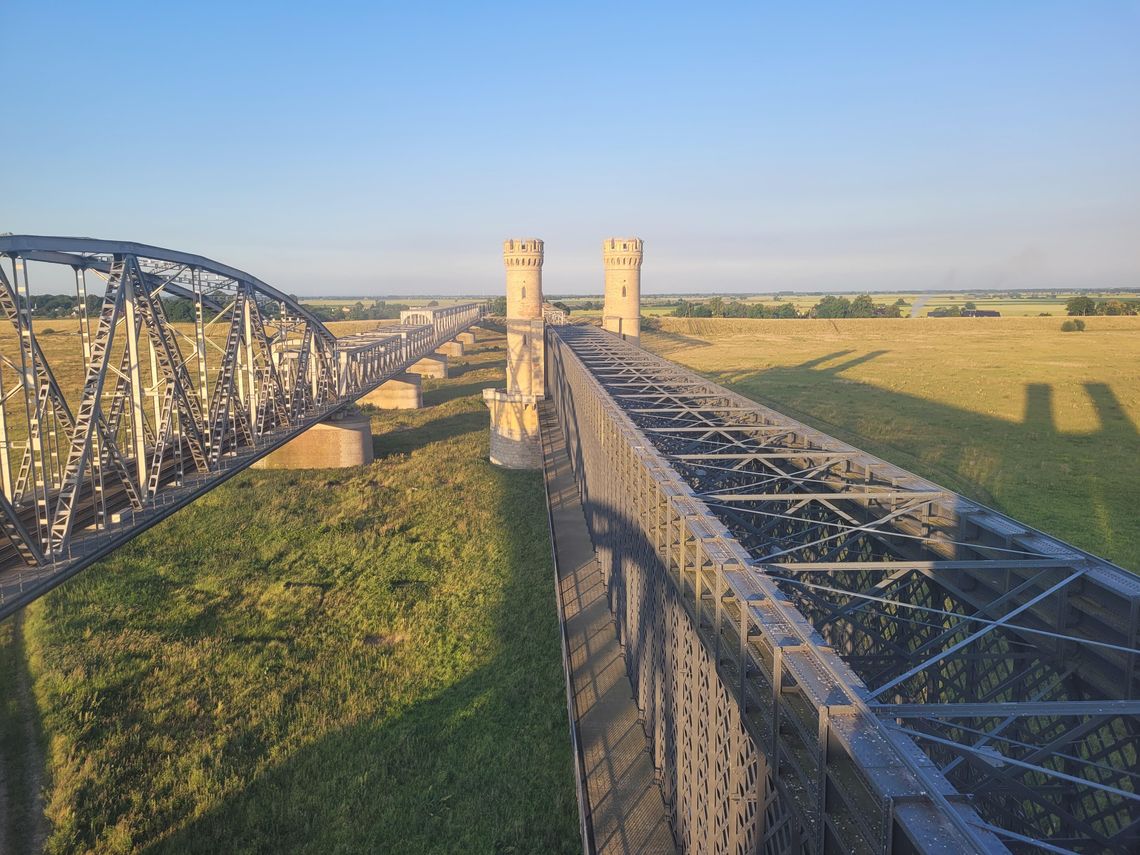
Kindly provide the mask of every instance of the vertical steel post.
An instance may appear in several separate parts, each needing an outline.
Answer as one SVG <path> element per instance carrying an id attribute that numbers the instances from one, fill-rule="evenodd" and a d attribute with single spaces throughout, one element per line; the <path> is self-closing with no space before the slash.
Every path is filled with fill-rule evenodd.
<path id="1" fill-rule="evenodd" d="M 137 310 L 134 276 L 131 271 L 138 268 L 135 263 L 124 264 L 123 277 L 126 343 L 128 363 L 127 367 L 132 430 L 136 472 L 140 499 L 145 500 L 148 495 L 148 478 L 145 429 L 144 391 L 141 375 L 141 354 L 139 344 L 139 316 Z"/>

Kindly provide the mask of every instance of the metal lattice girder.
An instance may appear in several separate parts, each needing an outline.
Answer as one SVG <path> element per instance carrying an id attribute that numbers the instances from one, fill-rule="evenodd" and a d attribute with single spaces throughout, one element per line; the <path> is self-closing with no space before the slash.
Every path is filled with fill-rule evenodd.
<path id="1" fill-rule="evenodd" d="M 472 303 L 436 308 L 434 324 L 390 327 L 382 333 L 337 338 L 303 305 L 252 276 L 201 257 L 139 244 L 75 238 L 0 236 L 0 302 L 12 328 L 0 333 L 0 514 L 5 529 L 0 544 L 0 619 L 9 614 L 290 439 L 346 407 L 481 319 L 485 305 Z M 30 267 L 71 266 L 77 300 L 75 337 L 36 335 Z M 103 280 L 102 306 L 93 332 L 86 303 L 93 279 Z M 166 311 L 170 299 L 188 300 L 194 319 L 174 324 Z M 55 378 L 79 369 L 85 379 L 71 391 Z"/>
<path id="2" fill-rule="evenodd" d="M 1137 846 L 1140 815 L 1134 768 L 1140 739 L 1134 708 L 1140 584 L 1127 572 L 772 411 L 606 333 L 583 327 L 563 327 L 549 332 L 551 387 L 574 457 L 603 561 L 612 561 L 610 601 L 625 635 L 631 674 L 659 668 L 661 654 L 635 642 L 656 619 L 640 591 L 663 576 L 690 605 L 692 626 L 719 663 L 722 687 L 733 697 L 772 774 L 760 837 L 814 851 L 876 850 L 890 840 L 924 852 L 942 846 L 919 830 L 926 821 L 952 824 L 963 852 L 1008 844 L 1021 851 L 1129 851 Z M 665 779 L 688 773 L 668 766 L 682 761 L 668 752 L 659 758 Z M 645 714 L 649 729 L 663 701 L 659 688 Z M 1007 711 L 1020 702 L 1040 704 L 1031 716 Z M 653 548 L 629 553 L 629 539 L 647 538 Z M 666 789 L 680 812 L 682 794 Z M 899 714 L 925 707 L 931 716 Z M 669 703 L 687 704 L 684 691 Z"/>

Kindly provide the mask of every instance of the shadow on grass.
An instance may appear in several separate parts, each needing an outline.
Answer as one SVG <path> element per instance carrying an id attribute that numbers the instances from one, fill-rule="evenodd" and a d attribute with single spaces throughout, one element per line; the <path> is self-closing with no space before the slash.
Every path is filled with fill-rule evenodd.
<path id="1" fill-rule="evenodd" d="M 394 454 L 409 454 L 436 442 L 487 429 L 488 417 L 485 412 L 473 411 L 457 413 L 439 418 L 423 424 L 409 425 L 381 426 L 373 437 L 373 450 L 376 459 L 382 459 Z M 437 391 L 445 392 L 447 386 Z"/>
<path id="2" fill-rule="evenodd" d="M 882 349 L 850 358 L 851 350 L 841 350 L 793 366 L 769 368 L 746 374 L 709 372 L 710 376 L 738 392 L 978 500 L 1124 566 L 1140 571 L 1140 520 L 1133 511 L 1140 505 L 1140 482 L 1126 473 L 1140 450 L 1140 433 L 1108 384 L 1087 383 L 1083 386 L 1100 424 L 1095 432 L 1067 433 L 1057 429 L 1052 386 L 1040 383 L 1026 384 L 1024 414 L 1018 423 L 847 378 L 842 373 L 886 353 Z"/>
<path id="3" fill-rule="evenodd" d="M 455 379 L 464 375 L 470 372 L 489 369 L 505 369 L 506 365 L 506 359 L 499 359 L 499 360 L 475 362 L 468 362 L 456 364 L 450 367 L 449 374 L 451 379 Z M 496 351 L 500 351 L 502 347 L 485 347 L 470 352 L 470 355 L 477 355 L 485 352 Z"/>
<path id="4" fill-rule="evenodd" d="M 0 683 L 5 694 L 0 700 L 0 823 L 0 853 L 29 853 L 41 851 L 46 834 L 41 793 L 44 775 L 42 746 L 43 740 L 40 716 L 32 691 L 32 679 L 28 667 L 24 641 L 23 613 L 19 613 L 0 625 Z"/>
<path id="5" fill-rule="evenodd" d="M 493 387 L 497 385 L 494 379 L 487 379 L 464 384 L 440 386 L 423 392 L 423 402 L 425 406 L 437 405 L 470 395 L 481 394 L 481 389 Z"/>
<path id="6" fill-rule="evenodd" d="M 358 721 L 283 757 L 213 809 L 143 851 L 155 853 L 234 852 L 577 852 L 577 819 L 546 523 L 540 474 L 494 470 L 501 487 L 499 506 L 503 589 L 491 602 L 489 624 L 495 639 L 486 663 L 430 696 L 385 716 Z M 407 433 L 441 438 L 485 425 L 485 414 L 444 417 Z M 360 655 L 375 657 L 377 670 L 384 671 L 385 647 L 375 645 Z M 456 602 L 455 608 L 488 609 L 473 603 Z M 443 647 L 459 639 L 441 638 Z"/>

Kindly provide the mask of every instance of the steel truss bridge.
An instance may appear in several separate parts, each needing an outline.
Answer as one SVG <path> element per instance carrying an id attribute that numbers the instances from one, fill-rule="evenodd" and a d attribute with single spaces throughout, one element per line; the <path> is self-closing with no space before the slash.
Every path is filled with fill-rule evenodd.
<path id="1" fill-rule="evenodd" d="M 8 615 L 321 420 L 329 419 L 482 318 L 484 304 L 472 303 L 433 309 L 430 324 L 394 325 L 339 338 L 293 298 L 243 272 L 195 255 L 133 243 L 57 237 L 0 236 L 0 436 L 0 619 Z M 78 307 L 73 318 L 32 322 L 32 288 L 42 271 L 50 283 L 71 280 Z M 171 321 L 175 309 L 186 321 Z"/>
<path id="2" fill-rule="evenodd" d="M 1140 852 L 1140 672 L 1136 669 L 1140 610 L 1140 578 L 1097 558 L 790 419 L 593 327 L 548 327 L 548 388 L 567 442 L 649 744 L 678 842 L 690 852 L 845 853 L 929 852 L 1118 853 Z"/>

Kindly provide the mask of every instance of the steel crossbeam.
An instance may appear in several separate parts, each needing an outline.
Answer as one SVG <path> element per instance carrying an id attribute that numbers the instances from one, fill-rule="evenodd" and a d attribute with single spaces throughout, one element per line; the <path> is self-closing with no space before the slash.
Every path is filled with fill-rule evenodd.
<path id="1" fill-rule="evenodd" d="M 811 852 L 1014 848 L 1019 852 L 1131 852 L 1140 845 L 1135 767 L 1140 749 L 1137 654 L 1140 583 L 1127 572 L 740 396 L 607 333 L 580 326 L 550 330 L 549 381 L 576 465 L 632 674 L 647 684 L 638 697 L 652 740 L 664 740 L 656 758 L 684 840 L 691 824 L 683 815 L 717 814 L 725 788 L 689 764 L 703 756 L 680 752 L 671 730 L 678 714 L 692 716 L 693 689 L 677 683 L 677 645 L 687 646 L 691 675 L 694 638 L 711 659 L 725 702 L 734 707 L 756 753 L 743 752 L 747 767 L 716 766 L 728 780 L 766 778 L 754 793 L 745 846 Z M 957 843 L 923 836 L 924 810 L 961 836 Z M 895 764 L 862 751 L 887 744 Z M 668 610 L 674 600 L 685 607 L 687 627 Z M 731 708 L 718 721 L 729 730 L 736 726 Z M 799 619 L 811 628 L 807 637 L 790 631 Z M 692 788 L 692 774 L 712 789 Z"/>
<path id="2" fill-rule="evenodd" d="M 139 244 L 88 239 L 0 235 L 0 305 L 10 326 L 0 339 L 0 620 L 324 418 L 329 418 L 481 319 L 485 305 L 469 303 L 432 309 L 432 324 L 393 326 L 339 339 L 297 301 L 242 271 L 193 255 Z M 36 327 L 30 268 L 72 267 L 76 296 L 74 348 L 66 337 Z M 88 306 L 90 275 L 104 281 L 102 304 L 93 331 Z M 180 299 L 192 320 L 172 322 L 167 309 Z M 84 377 L 72 390 L 56 381 L 68 373 Z"/>

